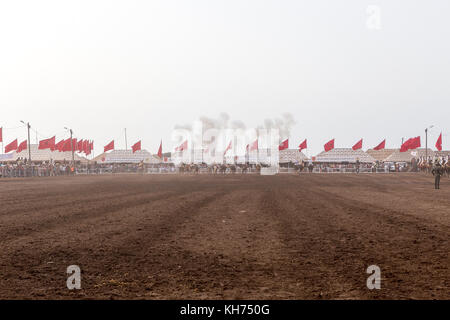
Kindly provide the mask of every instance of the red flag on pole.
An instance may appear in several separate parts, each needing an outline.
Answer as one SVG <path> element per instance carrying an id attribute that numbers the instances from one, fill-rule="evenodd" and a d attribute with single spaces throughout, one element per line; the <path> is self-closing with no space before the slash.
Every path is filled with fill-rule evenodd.
<path id="1" fill-rule="evenodd" d="M 92 150 L 91 147 L 91 142 L 88 140 L 86 140 L 85 143 L 85 147 L 84 151 L 86 155 L 86 156 L 90 155 Z"/>
<path id="2" fill-rule="evenodd" d="M 279 151 L 281 151 L 287 149 L 288 149 L 289 143 L 288 139 L 287 139 L 282 142 L 281 143 L 279 146 Z"/>
<path id="3" fill-rule="evenodd" d="M 82 152 L 83 150 L 83 146 L 84 140 L 82 139 L 79 141 L 78 142 L 76 147 L 76 151 L 78 152 Z"/>
<path id="4" fill-rule="evenodd" d="M 53 151 L 55 148 L 55 135 L 54 137 L 47 139 L 46 139 L 39 141 L 39 145 L 38 148 L 39 150 L 46 149 L 51 149 Z"/>
<path id="5" fill-rule="evenodd" d="M 72 144 L 71 145 L 73 149 L 73 151 L 76 151 L 77 147 L 77 138 L 73 138 L 72 140 Z M 71 149 L 68 151 L 72 151 L 72 149 Z M 70 139 L 69 140 L 70 142 Z"/>
<path id="6" fill-rule="evenodd" d="M 57 151 L 62 152 L 62 149 L 64 145 L 65 141 L 64 139 L 60 141 L 56 144 L 55 145 L 55 150 L 59 150 Z"/>
<path id="7" fill-rule="evenodd" d="M 374 146 L 374 150 L 381 150 L 385 148 L 385 144 L 386 140 L 385 138 L 382 142 L 375 147 Z"/>
<path id="8" fill-rule="evenodd" d="M 175 151 L 183 151 L 188 149 L 188 142 L 187 140 L 185 141 L 179 146 L 175 148 Z"/>
<path id="9" fill-rule="evenodd" d="M 352 148 L 353 150 L 357 150 L 362 149 L 363 141 L 363 139 L 359 140 Z"/>
<path id="10" fill-rule="evenodd" d="M 5 153 L 9 153 L 9 152 L 17 150 L 18 146 L 18 142 L 16 138 L 15 140 L 10 143 L 9 144 L 5 146 Z"/>
<path id="11" fill-rule="evenodd" d="M 439 136 L 435 146 L 437 147 L 435 148 L 439 151 L 442 151 L 442 132 Z"/>
<path id="12" fill-rule="evenodd" d="M 230 150 L 232 147 L 232 141 L 230 141 L 227 147 L 224 152 L 224 156 L 225 156 L 229 149 Z"/>
<path id="13" fill-rule="evenodd" d="M 299 149 L 300 153 L 303 149 L 307 149 L 307 139 L 306 139 L 299 145 Z"/>
<path id="14" fill-rule="evenodd" d="M 421 146 L 420 136 L 414 138 L 410 138 L 401 145 L 400 152 L 404 152 L 418 148 Z"/>
<path id="15" fill-rule="evenodd" d="M 89 150 L 89 142 L 88 140 L 84 140 L 82 144 L 82 148 L 81 152 L 86 153 L 84 154 L 88 154 Z"/>
<path id="16" fill-rule="evenodd" d="M 140 151 L 141 149 L 141 141 L 139 141 L 133 145 L 132 148 L 133 153 L 137 152 L 135 151 Z"/>
<path id="17" fill-rule="evenodd" d="M 111 142 L 104 147 L 104 152 L 111 151 L 109 150 L 114 150 L 114 140 L 111 141 Z"/>
<path id="18" fill-rule="evenodd" d="M 409 150 L 409 145 L 411 144 L 412 138 L 410 138 L 407 140 L 401 145 L 400 152 L 405 152 Z"/>
<path id="19" fill-rule="evenodd" d="M 162 140 L 161 140 L 157 155 L 158 155 L 159 158 L 162 159 Z"/>
<path id="20" fill-rule="evenodd" d="M 64 152 L 72 151 L 71 150 L 71 139 L 69 138 L 65 140 L 64 139 L 64 143 L 62 147 L 61 146 L 61 151 Z"/>
<path id="21" fill-rule="evenodd" d="M 419 135 L 418 137 L 414 138 L 412 143 L 410 149 L 414 149 L 422 147 L 421 146 L 421 139 Z"/>
<path id="22" fill-rule="evenodd" d="M 334 149 L 334 145 L 335 139 L 333 139 L 329 141 L 324 145 L 324 148 L 325 152 L 332 151 L 330 150 Z"/>
<path id="23" fill-rule="evenodd" d="M 258 140 L 255 140 L 250 146 L 250 151 L 257 150 L 258 150 Z"/>
<path id="24" fill-rule="evenodd" d="M 16 151 L 18 153 L 23 152 L 21 151 L 27 150 L 27 146 L 28 142 L 26 139 L 25 141 L 21 142 L 18 147 Z"/>

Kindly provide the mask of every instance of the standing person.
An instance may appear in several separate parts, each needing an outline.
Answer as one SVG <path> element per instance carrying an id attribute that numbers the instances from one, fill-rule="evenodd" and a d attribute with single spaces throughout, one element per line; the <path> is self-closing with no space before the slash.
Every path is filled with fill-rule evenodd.
<path id="1" fill-rule="evenodd" d="M 436 161 L 431 173 L 435 176 L 435 189 L 440 189 L 440 178 L 443 173 L 443 169 L 441 165 L 438 161 Z"/>
<path id="2" fill-rule="evenodd" d="M 360 171 L 360 162 L 358 158 L 356 161 L 356 173 L 358 174 Z"/>

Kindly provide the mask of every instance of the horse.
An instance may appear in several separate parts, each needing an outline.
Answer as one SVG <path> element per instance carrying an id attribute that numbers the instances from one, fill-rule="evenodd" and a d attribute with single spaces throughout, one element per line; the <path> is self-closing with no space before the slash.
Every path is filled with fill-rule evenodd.
<path id="1" fill-rule="evenodd" d="M 194 164 L 193 167 L 193 173 L 197 175 L 198 173 L 199 175 L 199 166 L 196 164 Z"/>
<path id="2" fill-rule="evenodd" d="M 450 160 L 447 160 L 445 164 L 443 166 L 444 175 L 445 173 L 448 175 L 446 176 L 450 178 Z"/>
<path id="3" fill-rule="evenodd" d="M 219 171 L 221 174 L 225 174 L 228 167 L 226 164 L 222 164 L 220 167 Z"/>
<path id="4" fill-rule="evenodd" d="M 298 164 L 297 168 L 298 166 L 298 173 L 300 174 L 303 170 L 305 167 L 304 162 L 302 161 Z"/>
<path id="5" fill-rule="evenodd" d="M 432 167 L 432 163 L 431 163 L 424 158 L 421 159 L 418 165 L 419 170 L 422 172 L 426 173 L 430 173 L 430 171 Z"/>

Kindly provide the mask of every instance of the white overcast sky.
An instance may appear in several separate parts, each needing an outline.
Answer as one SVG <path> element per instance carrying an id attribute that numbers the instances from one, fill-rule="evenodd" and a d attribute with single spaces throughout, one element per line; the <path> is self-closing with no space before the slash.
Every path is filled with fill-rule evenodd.
<path id="1" fill-rule="evenodd" d="M 175 124 L 191 123 L 201 116 L 217 117 L 220 112 L 226 112 L 235 120 L 242 120 L 249 126 L 256 126 L 268 118 L 274 118 L 285 112 L 292 112 L 297 122 L 291 133 L 290 146 L 294 147 L 308 137 L 310 155 L 320 152 L 328 139 L 336 138 L 336 147 L 351 147 L 360 137 L 364 138 L 364 149 L 372 147 L 387 137 L 387 147 L 399 147 L 402 137 L 423 136 L 426 126 L 435 125 L 430 131 L 429 141 L 433 148 L 440 130 L 444 135 L 444 149 L 450 149 L 450 0 L 340 0 L 272 0 L 204 0 L 88 1 L 0 0 L 0 126 L 4 127 L 4 140 L 25 139 L 26 128 L 17 128 L 22 120 L 29 121 L 43 137 L 57 134 L 57 139 L 66 137 L 63 126 L 72 127 L 78 138 L 94 138 L 97 152 L 112 139 L 116 139 L 116 148 L 124 147 L 123 128 L 127 127 L 129 145 L 142 138 L 143 148 L 155 153 L 162 138 L 165 152 L 172 148 L 171 133 Z M 381 30 L 367 28 L 368 5 L 377 5 L 381 10 Z"/>

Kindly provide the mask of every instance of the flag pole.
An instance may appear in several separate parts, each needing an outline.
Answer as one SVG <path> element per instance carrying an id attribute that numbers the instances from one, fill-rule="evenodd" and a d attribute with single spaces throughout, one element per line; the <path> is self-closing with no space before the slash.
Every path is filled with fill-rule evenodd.
<path id="1" fill-rule="evenodd" d="M 257 164 L 261 163 L 260 162 L 259 155 L 259 132 L 257 129 Z"/>
<path id="2" fill-rule="evenodd" d="M 127 150 L 127 130 L 125 127 L 124 131 L 125 137 L 125 150 Z"/>
<path id="3" fill-rule="evenodd" d="M 27 126 L 28 141 L 28 145 L 29 161 L 31 165 L 31 149 L 30 145 L 31 147 L 30 134 L 30 129 L 31 127 L 29 122 L 27 123 L 25 123 L 25 122 L 21 120 L 21 122 Z"/>
<path id="4" fill-rule="evenodd" d="M 72 135 L 73 137 L 73 132 L 71 128 L 70 130 L 71 141 L 72 157 L 72 165 L 75 166 L 74 159 L 74 151 L 75 153 L 74 149 L 73 140 Z"/>

